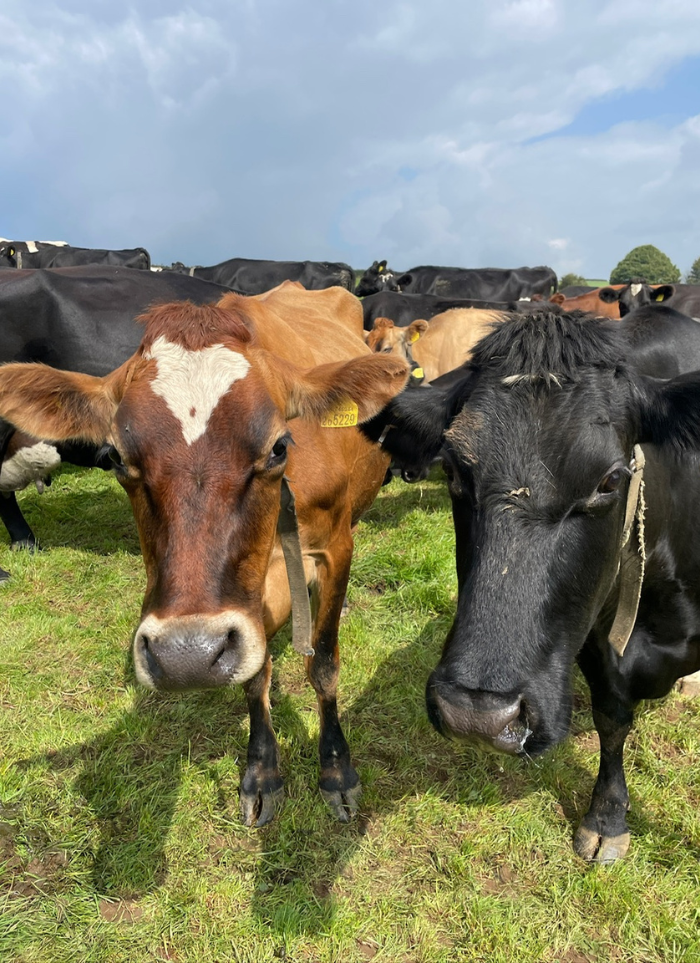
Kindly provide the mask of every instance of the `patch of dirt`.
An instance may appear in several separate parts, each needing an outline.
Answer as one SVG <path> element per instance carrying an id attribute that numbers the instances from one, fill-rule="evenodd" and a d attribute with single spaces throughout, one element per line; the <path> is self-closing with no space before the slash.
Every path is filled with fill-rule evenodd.
<path id="1" fill-rule="evenodd" d="M 504 863 L 496 868 L 494 874 L 488 877 L 478 877 L 478 880 L 484 892 L 496 896 L 516 897 L 518 892 L 518 878 L 514 868 Z"/>
<path id="2" fill-rule="evenodd" d="M 373 959 L 377 954 L 379 950 L 379 944 L 372 940 L 357 940 L 356 944 L 360 952 L 365 959 Z"/>
<path id="3" fill-rule="evenodd" d="M 99 903 L 99 912 L 101 917 L 108 922 L 125 923 L 135 923 L 143 917 L 144 912 L 135 900 L 118 900 L 110 901 L 102 899 Z M 166 959 L 171 959 L 174 957 L 166 957 Z"/>

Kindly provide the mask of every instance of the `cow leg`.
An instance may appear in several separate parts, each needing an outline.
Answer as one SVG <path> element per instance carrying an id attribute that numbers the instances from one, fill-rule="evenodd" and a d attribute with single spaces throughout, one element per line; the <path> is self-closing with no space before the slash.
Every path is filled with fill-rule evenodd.
<path id="1" fill-rule="evenodd" d="M 625 818 L 629 808 L 629 797 L 623 767 L 623 756 L 624 744 L 633 722 L 633 706 L 623 702 L 609 691 L 603 679 L 588 679 L 586 660 L 581 658 L 581 666 L 591 687 L 594 722 L 600 739 L 600 761 L 598 777 L 593 792 L 590 807 L 575 835 L 574 848 L 578 855 L 587 860 L 602 863 L 611 863 L 626 854 L 630 842 L 630 832 Z M 599 664 L 596 672 L 600 677 L 601 669 Z"/>
<path id="2" fill-rule="evenodd" d="M 338 718 L 336 693 L 339 670 L 338 630 L 347 586 L 352 555 L 352 538 L 343 548 L 334 543 L 332 552 L 325 553 L 320 567 L 317 599 L 318 605 L 313 642 L 314 655 L 305 659 L 308 678 L 316 693 L 320 719 L 320 736 L 319 740 L 320 774 L 319 786 L 322 795 L 336 817 L 346 823 L 357 810 L 361 787 L 360 780 L 351 762 L 349 748 Z"/>
<path id="3" fill-rule="evenodd" d="M 250 719 L 250 733 L 247 756 L 247 766 L 240 788 L 240 806 L 243 819 L 246 825 L 260 827 L 271 821 L 283 800 L 283 781 L 279 769 L 279 757 L 276 739 L 272 726 L 270 712 L 269 691 L 272 669 L 271 657 L 268 653 L 265 663 L 258 673 L 244 685 Z"/>
<path id="4" fill-rule="evenodd" d="M 37 547 L 37 543 L 34 534 L 25 519 L 17 502 L 14 491 L 0 493 L 0 518 L 8 531 L 13 549 L 27 548 L 34 551 Z"/>

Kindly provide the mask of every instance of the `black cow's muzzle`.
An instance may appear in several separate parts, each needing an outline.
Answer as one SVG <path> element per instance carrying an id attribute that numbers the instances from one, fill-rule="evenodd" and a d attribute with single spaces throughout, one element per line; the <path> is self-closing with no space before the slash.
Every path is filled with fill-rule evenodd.
<path id="1" fill-rule="evenodd" d="M 433 725 L 439 733 L 448 737 L 474 742 L 491 750 L 517 756 L 525 751 L 525 744 L 532 731 L 527 723 L 527 711 L 522 694 L 505 694 L 467 689 L 458 683 L 442 681 L 436 670 L 429 679 L 426 690 L 426 699 L 428 715 Z"/>

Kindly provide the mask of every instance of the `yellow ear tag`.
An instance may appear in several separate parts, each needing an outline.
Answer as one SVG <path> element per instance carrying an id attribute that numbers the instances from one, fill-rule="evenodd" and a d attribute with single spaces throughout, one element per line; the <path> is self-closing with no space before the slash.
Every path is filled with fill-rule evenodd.
<path id="1" fill-rule="evenodd" d="M 15 252 L 15 251 L 14 247 L 11 247 L 8 252 L 9 256 L 14 256 Z"/>
<path id="2" fill-rule="evenodd" d="M 415 332 L 411 335 L 410 339 L 410 343 L 415 343 L 420 337 L 420 333 L 416 332 Z"/>
<path id="3" fill-rule="evenodd" d="M 378 268 L 378 273 L 382 273 L 384 269 L 382 265 L 379 265 Z"/>
<path id="4" fill-rule="evenodd" d="M 346 398 L 338 402 L 330 409 L 325 413 L 321 420 L 321 426 L 328 428 L 340 428 L 354 426 L 358 424 L 358 405 L 351 400 Z"/>
<path id="5" fill-rule="evenodd" d="M 655 300 L 658 302 L 660 302 L 664 300 L 664 298 L 663 294 L 658 294 Z"/>
<path id="6" fill-rule="evenodd" d="M 424 378 L 424 370 L 420 367 L 416 367 L 418 368 L 413 369 L 411 373 L 411 377 L 418 379 Z"/>

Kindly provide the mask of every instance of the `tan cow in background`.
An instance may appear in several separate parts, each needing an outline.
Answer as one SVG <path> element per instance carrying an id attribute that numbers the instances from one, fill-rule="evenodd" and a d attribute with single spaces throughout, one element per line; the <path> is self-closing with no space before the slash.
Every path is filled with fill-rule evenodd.
<path id="1" fill-rule="evenodd" d="M 467 362 L 474 345 L 491 330 L 494 324 L 498 324 L 508 316 L 506 312 L 466 308 L 454 309 L 435 316 L 430 321 L 416 320 L 406 327 L 396 327 L 389 318 L 377 318 L 367 337 L 367 344 L 373 351 L 396 355 L 404 358 L 422 370 L 427 383 Z"/>

